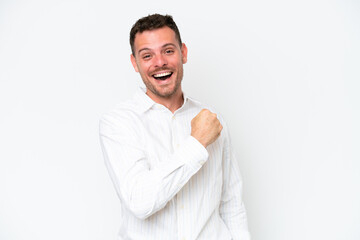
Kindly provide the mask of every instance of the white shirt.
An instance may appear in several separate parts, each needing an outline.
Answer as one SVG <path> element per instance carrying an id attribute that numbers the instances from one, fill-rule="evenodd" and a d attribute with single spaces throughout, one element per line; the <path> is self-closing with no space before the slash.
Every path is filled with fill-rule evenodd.
<path id="1" fill-rule="evenodd" d="M 196 101 L 184 96 L 184 104 L 174 114 L 162 105 L 156 103 L 144 93 L 144 89 L 139 89 L 134 98 L 121 104 L 113 111 L 103 116 L 100 122 L 100 139 L 107 168 L 121 202 L 121 225 L 118 239 L 152 239 L 156 240 L 167 239 L 191 240 L 196 239 L 216 240 L 223 239 L 237 239 L 246 240 L 251 239 L 248 230 L 246 213 L 242 199 L 242 183 L 236 160 L 231 150 L 229 135 L 224 121 L 219 117 L 223 127 L 220 137 L 206 148 L 190 135 L 191 131 L 191 120 L 204 108 L 209 108 Z"/>

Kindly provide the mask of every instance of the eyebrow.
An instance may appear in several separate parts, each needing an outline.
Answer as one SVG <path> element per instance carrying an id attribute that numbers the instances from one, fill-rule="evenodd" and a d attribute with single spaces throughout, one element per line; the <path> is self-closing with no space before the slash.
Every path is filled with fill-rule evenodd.
<path id="1" fill-rule="evenodd" d="M 165 48 L 169 46 L 172 46 L 176 48 L 176 45 L 172 43 L 168 43 L 164 44 L 161 48 Z M 149 48 L 143 48 L 139 50 L 138 53 L 139 55 L 141 51 L 145 51 L 150 50 L 151 52 L 151 49 Z"/>

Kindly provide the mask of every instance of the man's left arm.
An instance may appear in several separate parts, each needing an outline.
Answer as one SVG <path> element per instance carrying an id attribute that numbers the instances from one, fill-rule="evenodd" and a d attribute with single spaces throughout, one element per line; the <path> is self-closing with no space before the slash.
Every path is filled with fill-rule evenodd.
<path id="1" fill-rule="evenodd" d="M 248 230 L 247 217 L 245 207 L 242 198 L 242 181 L 239 169 L 238 164 L 231 146 L 230 138 L 228 129 L 225 123 L 223 123 L 224 144 L 223 159 L 223 183 L 222 196 L 219 211 L 220 209 L 220 215 L 230 231 L 234 240 L 250 240 L 250 235 Z"/>

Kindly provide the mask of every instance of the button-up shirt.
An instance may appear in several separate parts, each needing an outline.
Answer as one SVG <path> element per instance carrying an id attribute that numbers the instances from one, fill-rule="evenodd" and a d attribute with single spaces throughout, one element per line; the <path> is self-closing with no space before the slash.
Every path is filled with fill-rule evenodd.
<path id="1" fill-rule="evenodd" d="M 229 239 L 237 239 L 246 240 L 251 239 L 248 230 L 246 213 L 242 199 L 242 183 L 236 160 L 232 151 L 227 128 L 222 118 L 218 116 L 223 128 L 220 136 L 216 141 L 205 148 L 191 135 L 191 120 L 204 108 L 210 108 L 184 95 L 184 104 L 173 113 L 162 105 L 156 103 L 144 93 L 145 89 L 139 89 L 134 98 L 122 103 L 114 110 L 102 117 L 100 121 L 100 139 L 106 165 L 121 203 L 121 223 L 118 239 L 185 239 L 189 240 L 202 239 L 210 240 Z"/>

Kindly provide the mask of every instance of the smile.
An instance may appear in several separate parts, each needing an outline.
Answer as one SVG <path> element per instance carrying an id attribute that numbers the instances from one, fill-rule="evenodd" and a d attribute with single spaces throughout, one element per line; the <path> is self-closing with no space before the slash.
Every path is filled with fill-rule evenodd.
<path id="1" fill-rule="evenodd" d="M 170 72 L 170 71 L 168 72 L 164 72 L 152 75 L 156 80 L 165 80 L 171 77 L 173 73 L 174 72 Z"/>

